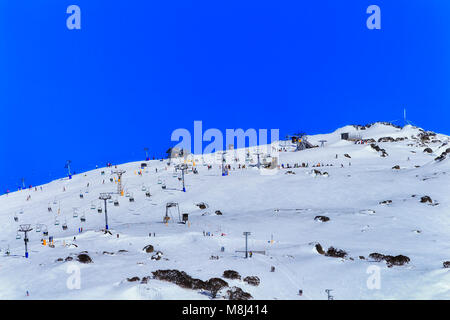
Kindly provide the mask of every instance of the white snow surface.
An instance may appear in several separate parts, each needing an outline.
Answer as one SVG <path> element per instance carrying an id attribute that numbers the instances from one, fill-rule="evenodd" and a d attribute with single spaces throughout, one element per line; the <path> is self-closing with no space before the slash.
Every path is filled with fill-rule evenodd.
<path id="1" fill-rule="evenodd" d="M 15 192 L 0 197 L 0 299 L 212 299 L 206 292 L 181 288 L 175 284 L 150 278 L 149 283 L 129 282 L 126 278 L 152 276 L 152 271 L 160 269 L 176 269 L 203 280 L 221 276 L 225 270 L 236 270 L 242 277 L 259 276 L 260 286 L 252 286 L 241 280 L 226 280 L 230 286 L 237 286 L 250 293 L 254 299 L 327 299 L 325 289 L 332 289 L 333 299 L 450 299 L 450 269 L 443 268 L 443 261 L 450 261 L 450 157 L 440 162 L 433 160 L 450 146 L 442 146 L 450 137 L 437 133 L 434 142 L 421 142 L 417 138 L 422 129 L 410 126 L 402 128 L 378 123 L 364 130 L 349 125 L 329 134 L 309 136 L 309 141 L 318 146 L 320 140 L 327 140 L 325 146 L 297 152 L 289 151 L 279 153 L 279 164 L 308 163 L 308 168 L 281 168 L 275 175 L 263 175 L 255 168 L 238 169 L 230 157 L 227 162 L 233 167 L 228 176 L 222 176 L 220 166 L 216 163 L 211 170 L 197 163 L 198 174 L 186 173 L 186 192 L 182 192 L 178 173 L 164 161 L 148 161 L 142 175 L 138 175 L 142 161 L 118 165 L 119 169 L 127 170 L 123 178 L 124 189 L 135 197 L 134 204 L 125 196 L 111 196 L 121 203 L 117 208 L 108 202 L 109 227 L 112 235 L 104 234 L 104 214 L 90 208 L 103 206 L 98 193 L 116 191 L 118 185 L 110 180 L 112 168 L 101 168 L 51 182 L 40 187 Z M 24 258 L 24 240 L 15 238 L 20 224 L 45 224 L 54 240 L 54 248 L 42 245 L 43 234 L 34 230 L 29 233 L 29 259 Z M 369 145 L 340 140 L 342 132 L 359 132 L 363 139 L 387 137 L 407 137 L 402 142 L 375 142 L 389 154 L 384 158 Z M 173 220 L 166 224 L 162 223 L 166 202 L 179 202 L 181 213 L 189 213 L 189 224 L 178 224 L 178 214 L 173 213 Z M 408 264 L 390 267 L 384 262 L 375 262 L 367 256 L 375 252 L 391 256 L 402 255 L 411 258 Z M 330 246 L 347 251 L 346 258 L 329 257 L 318 253 L 314 247 L 318 242 L 326 251 Z M 67 284 L 73 274 L 67 272 L 72 265 L 80 267 L 81 289 L 70 289 Z M 374 289 L 366 284 L 372 277 L 371 266 L 379 267 L 380 287 Z M 152 253 L 146 253 L 142 248 L 150 244 L 163 253 L 161 260 L 151 260 Z M 250 231 L 248 249 L 265 253 L 254 253 L 246 260 L 242 251 L 245 247 L 244 231 Z M 76 255 L 86 250 L 94 262 L 86 265 L 76 261 Z M 328 172 L 328 176 L 310 174 L 313 169 Z M 421 196 L 429 196 L 434 203 L 420 203 Z M 331 218 L 326 222 L 315 221 L 317 215 Z M 205 202 L 209 207 L 202 210 L 194 204 Z M 152 197 L 146 197 L 142 185 L 149 188 Z M 74 260 L 70 262 L 56 260 L 73 255 Z M 422 152 L 427 146 L 434 150 L 431 154 Z M 78 208 L 78 217 L 73 217 L 73 208 Z M 167 189 L 162 189 L 159 179 L 166 183 Z M 211 232 L 214 236 L 204 236 L 203 231 Z M 64 222 L 68 225 L 68 230 L 61 230 Z M 61 225 L 54 225 L 56 215 Z M 84 213 L 87 222 L 79 221 Z M 379 203 L 391 199 L 390 205 Z M 324 166 L 312 168 L 318 162 Z M 401 170 L 391 169 L 398 164 Z M 224 214 L 215 215 L 217 209 Z"/>

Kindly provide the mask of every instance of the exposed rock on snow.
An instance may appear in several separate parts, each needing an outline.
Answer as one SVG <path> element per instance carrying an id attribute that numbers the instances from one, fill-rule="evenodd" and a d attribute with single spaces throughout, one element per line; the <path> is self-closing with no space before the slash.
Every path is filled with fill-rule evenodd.
<path id="1" fill-rule="evenodd" d="M 144 247 L 143 250 L 144 251 L 147 253 L 152 253 L 154 251 L 154 247 L 152 245 L 148 245 Z"/>
<path id="2" fill-rule="evenodd" d="M 210 292 L 213 298 L 215 298 L 218 292 L 222 289 L 229 286 L 227 282 L 219 278 L 212 278 L 207 281 L 201 281 L 203 280 L 193 278 L 182 271 L 174 270 L 157 270 L 152 273 L 155 279 L 159 280 L 166 281 L 173 283 L 183 288 L 197 290 L 205 290 Z"/>
<path id="3" fill-rule="evenodd" d="M 254 286 L 258 286 L 260 284 L 260 280 L 259 277 L 255 276 L 248 276 L 244 278 L 243 281 L 248 283 L 249 284 Z"/>
<path id="4" fill-rule="evenodd" d="M 325 254 L 325 256 L 340 258 L 344 258 L 348 255 L 347 254 L 344 250 L 333 248 L 335 247 L 330 247 Z"/>
<path id="5" fill-rule="evenodd" d="M 128 283 L 129 282 L 133 282 L 140 281 L 140 278 L 136 276 L 135 277 L 129 278 L 127 278 Z"/>
<path id="6" fill-rule="evenodd" d="M 422 196 L 420 202 L 423 203 L 428 203 L 426 202 L 430 203 L 433 203 L 432 199 L 428 196 Z"/>
<path id="7" fill-rule="evenodd" d="M 252 299 L 251 293 L 250 295 L 249 293 L 243 291 L 241 288 L 237 287 L 232 287 L 231 289 L 227 290 L 227 293 L 225 297 L 229 300 L 247 300 Z"/>
<path id="8" fill-rule="evenodd" d="M 93 263 L 93 261 L 89 255 L 85 253 L 82 253 L 77 256 L 77 261 L 79 261 L 81 263 L 86 263 L 84 264 Z"/>
<path id="9" fill-rule="evenodd" d="M 236 271 L 232 270 L 227 270 L 223 272 L 223 277 L 227 279 L 239 279 L 240 281 L 241 277 L 240 274 Z"/>
<path id="10" fill-rule="evenodd" d="M 385 255 L 378 253 L 372 253 L 368 256 L 371 258 L 375 261 L 379 262 L 383 260 L 386 261 L 387 265 L 389 268 L 393 266 L 401 266 L 410 262 L 410 258 L 406 256 L 401 255 L 393 256 L 389 255 Z"/>
<path id="11" fill-rule="evenodd" d="M 326 222 L 330 220 L 330 218 L 326 216 L 316 216 L 314 219 L 314 220 L 324 222 Z"/>
<path id="12" fill-rule="evenodd" d="M 197 206 L 202 210 L 206 209 L 208 206 L 206 203 L 202 202 L 198 203 L 195 205 Z"/>

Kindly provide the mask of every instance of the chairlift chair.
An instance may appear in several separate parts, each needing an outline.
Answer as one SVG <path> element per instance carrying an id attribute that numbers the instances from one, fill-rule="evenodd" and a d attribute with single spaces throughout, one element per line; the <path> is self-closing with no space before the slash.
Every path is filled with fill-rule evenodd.
<path id="1" fill-rule="evenodd" d="M 16 214 L 14 217 L 14 221 L 17 222 L 18 222 L 18 218 Z"/>
<path id="2" fill-rule="evenodd" d="M 55 223 L 53 224 L 58 225 L 59 225 L 59 219 L 55 218 Z"/>
<path id="3" fill-rule="evenodd" d="M 162 184 L 162 181 L 159 177 L 158 180 L 157 184 L 158 182 L 158 184 Z"/>
<path id="4" fill-rule="evenodd" d="M 128 191 L 126 194 L 127 199 L 128 198 L 130 197 L 130 193 Z"/>
<path id="5" fill-rule="evenodd" d="M 17 232 L 16 237 L 17 240 L 20 240 L 21 238 L 21 236 L 19 232 Z"/>
<path id="6" fill-rule="evenodd" d="M 67 230 L 68 226 L 67 227 L 67 223 L 65 223 L 62 225 L 62 229 L 65 230 Z"/>
<path id="7" fill-rule="evenodd" d="M 102 208 L 100 205 L 97 209 L 98 213 L 102 213 Z"/>
<path id="8" fill-rule="evenodd" d="M 41 232 L 41 226 L 38 224 L 37 224 L 35 229 L 37 233 Z"/>
<path id="9" fill-rule="evenodd" d="M 129 202 L 134 202 L 134 200 L 135 202 L 134 197 L 132 193 L 129 198 Z"/>
<path id="10" fill-rule="evenodd" d="M 82 222 L 86 222 L 86 218 L 84 214 L 80 217 L 80 221 Z"/>
<path id="11" fill-rule="evenodd" d="M 143 185 L 141 189 L 141 190 L 145 192 L 146 191 L 147 191 L 146 187 Z"/>
<path id="12" fill-rule="evenodd" d="M 22 208 L 19 212 L 19 214 L 23 214 L 24 212 Z"/>
<path id="13" fill-rule="evenodd" d="M 93 203 L 91 203 L 91 209 L 94 210 L 96 209 L 96 205 Z"/>
<path id="14" fill-rule="evenodd" d="M 114 202 L 114 206 L 118 207 L 119 206 L 119 202 L 118 199 L 115 199 Z"/>
<path id="15" fill-rule="evenodd" d="M 113 199 L 111 197 L 109 200 L 108 198 L 108 203 L 113 203 Z"/>
<path id="16" fill-rule="evenodd" d="M 145 195 L 147 196 L 145 197 L 150 197 L 151 195 L 149 191 L 147 191 Z"/>
<path id="17" fill-rule="evenodd" d="M 73 213 L 73 218 L 77 218 L 78 217 L 78 213 L 77 210 L 74 210 Z"/>
<path id="18" fill-rule="evenodd" d="M 83 199 L 84 197 L 83 193 L 80 192 L 80 196 L 79 194 L 80 199 Z"/>
<path id="19" fill-rule="evenodd" d="M 45 229 L 43 231 L 43 236 L 48 236 L 48 231 L 49 230 Z"/>

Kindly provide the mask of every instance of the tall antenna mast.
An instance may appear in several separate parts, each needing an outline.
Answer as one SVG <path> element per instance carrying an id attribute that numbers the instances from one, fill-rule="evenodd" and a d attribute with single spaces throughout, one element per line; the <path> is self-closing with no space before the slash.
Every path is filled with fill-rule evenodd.
<path id="1" fill-rule="evenodd" d="M 404 125 L 405 127 L 407 123 L 406 116 L 406 108 L 404 108 Z"/>
<path id="2" fill-rule="evenodd" d="M 66 169 L 68 169 L 68 176 L 70 180 L 72 177 L 70 168 L 71 160 L 67 160 L 65 166 Z"/>

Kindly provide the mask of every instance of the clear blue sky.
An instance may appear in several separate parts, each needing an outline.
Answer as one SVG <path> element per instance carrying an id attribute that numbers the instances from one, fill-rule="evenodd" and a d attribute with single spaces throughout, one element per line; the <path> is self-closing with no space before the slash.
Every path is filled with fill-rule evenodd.
<path id="1" fill-rule="evenodd" d="M 300 130 L 311 134 L 334 131 L 338 126 L 402 119 L 402 108 L 406 105 L 409 119 L 423 128 L 449 134 L 450 128 L 448 105 L 450 101 L 449 38 L 450 1 L 444 0 L 267 1 L 263 0 L 192 1 L 20 0 L 1 0 L 0 9 L 0 191 L 16 189 L 22 176 L 30 184 L 36 185 L 65 175 L 64 160 L 71 159 L 75 171 L 91 169 L 108 161 L 118 163 L 143 159 L 143 147 L 149 147 L 152 155 L 161 156 L 170 144 L 170 133 L 177 128 L 192 128 L 194 120 L 202 120 L 204 128 L 279 128 L 282 136 Z M 81 30 L 71 31 L 66 28 L 66 8 L 72 4 L 80 5 L 82 15 Z M 382 15 L 382 30 L 366 29 L 366 8 L 372 4 L 380 5 Z"/>

